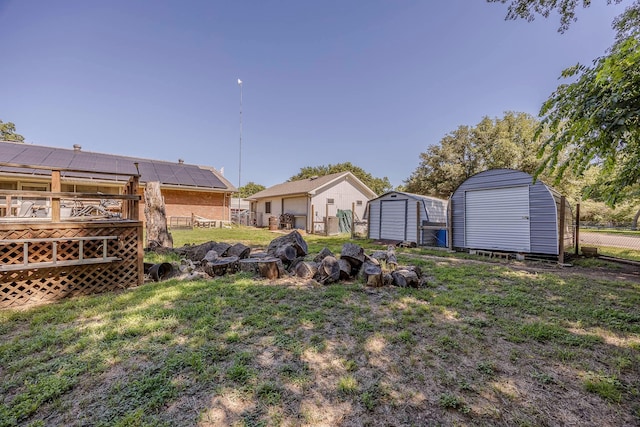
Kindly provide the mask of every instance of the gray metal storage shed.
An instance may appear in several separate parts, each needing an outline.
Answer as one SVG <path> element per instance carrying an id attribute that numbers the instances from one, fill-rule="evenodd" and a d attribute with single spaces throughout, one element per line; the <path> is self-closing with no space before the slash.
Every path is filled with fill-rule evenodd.
<path id="1" fill-rule="evenodd" d="M 532 176 L 524 172 L 510 169 L 495 169 L 479 173 L 469 178 L 458 187 L 450 199 L 450 207 L 452 211 L 452 229 L 453 247 L 459 249 L 474 249 L 552 255 L 559 255 L 559 247 L 567 248 L 573 244 L 573 226 L 571 209 L 566 199 L 564 205 L 564 221 L 560 220 L 562 195 L 540 181 L 533 182 Z M 561 230 L 562 222 L 565 230 Z"/>
<path id="2" fill-rule="evenodd" d="M 428 241 L 436 238 L 433 230 L 422 230 L 421 227 L 429 223 L 441 223 L 445 229 L 446 225 L 447 200 L 420 195 L 396 191 L 390 191 L 368 202 L 367 209 L 367 216 L 369 227 L 368 234 L 369 238 L 413 242 L 417 244 L 436 244 Z"/>

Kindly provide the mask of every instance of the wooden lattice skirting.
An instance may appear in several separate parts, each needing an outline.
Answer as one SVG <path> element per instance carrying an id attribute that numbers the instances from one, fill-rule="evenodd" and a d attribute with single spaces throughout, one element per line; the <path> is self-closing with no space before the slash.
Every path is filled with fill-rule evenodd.
<path id="1" fill-rule="evenodd" d="M 32 243 L 29 248 L 28 257 L 29 268 L 18 270 L 0 271 L 0 308 L 15 307 L 45 301 L 58 300 L 66 297 L 92 294 L 126 288 L 142 284 L 143 279 L 142 224 L 138 221 L 109 222 L 105 221 L 86 224 L 47 223 L 39 224 L 0 224 L 0 240 L 39 239 L 57 239 L 100 236 L 117 236 L 117 239 L 109 240 L 107 244 L 108 256 L 119 260 L 113 262 L 57 267 L 37 268 L 37 263 L 52 262 L 51 243 Z M 0 264 L 14 267 L 24 263 L 22 245 L 18 243 L 0 245 Z M 79 257 L 78 244 L 71 241 L 59 243 L 56 253 L 56 261 L 73 261 Z M 83 246 L 83 256 L 89 258 L 104 254 L 103 241 L 97 240 Z"/>

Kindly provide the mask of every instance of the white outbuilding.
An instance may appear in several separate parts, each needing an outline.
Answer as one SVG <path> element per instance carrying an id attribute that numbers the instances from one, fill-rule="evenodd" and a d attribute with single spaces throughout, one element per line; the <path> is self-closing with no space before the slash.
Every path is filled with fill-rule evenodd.
<path id="1" fill-rule="evenodd" d="M 369 239 L 413 242 L 418 245 L 437 246 L 446 246 L 447 201 L 433 197 L 397 191 L 391 191 L 369 201 L 367 206 L 368 234 Z"/>

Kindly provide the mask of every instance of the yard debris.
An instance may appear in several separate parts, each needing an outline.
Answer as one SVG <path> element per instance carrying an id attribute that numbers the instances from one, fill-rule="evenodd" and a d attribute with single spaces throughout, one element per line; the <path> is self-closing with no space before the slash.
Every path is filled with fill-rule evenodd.
<path id="1" fill-rule="evenodd" d="M 386 251 L 375 251 L 369 256 L 362 247 L 354 243 L 344 243 L 339 256 L 325 247 L 316 255 L 308 255 L 308 245 L 298 231 L 294 230 L 289 234 L 278 237 L 270 242 L 265 252 L 259 251 L 252 253 L 251 248 L 241 243 L 231 244 L 220 242 L 209 242 L 198 245 L 188 245 L 181 248 L 176 248 L 171 251 L 181 256 L 182 260 L 173 267 L 172 271 L 180 272 L 176 278 L 185 278 L 216 277 L 241 271 L 272 280 L 289 277 L 311 280 L 320 284 L 328 284 L 346 281 L 360 280 L 366 285 L 372 287 L 392 286 L 407 287 L 422 287 L 426 280 L 418 266 L 398 266 L 394 245 L 389 245 Z M 163 277 L 153 279 L 160 280 L 171 276 Z M 167 254 L 167 249 L 163 247 L 163 253 Z"/>

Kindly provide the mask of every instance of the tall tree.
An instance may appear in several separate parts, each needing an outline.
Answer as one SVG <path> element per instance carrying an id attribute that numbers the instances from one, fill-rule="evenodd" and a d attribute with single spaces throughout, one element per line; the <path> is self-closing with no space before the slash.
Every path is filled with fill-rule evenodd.
<path id="1" fill-rule="evenodd" d="M 322 176 L 347 171 L 351 172 L 374 192 L 379 195 L 391 190 L 392 186 L 388 178 L 389 177 L 378 178 L 374 177 L 369 173 L 359 167 L 348 162 L 333 165 L 331 164 L 325 166 L 305 167 L 301 168 L 299 173 L 291 177 L 288 181 L 294 181 L 309 178 L 313 176 Z"/>
<path id="2" fill-rule="evenodd" d="M 506 112 L 503 118 L 492 119 L 485 117 L 475 126 L 460 126 L 441 140 L 439 145 L 430 146 L 426 152 L 420 154 L 421 163 L 405 182 L 405 191 L 445 198 L 449 197 L 461 183 L 471 176 L 482 171 L 495 168 L 513 168 L 532 173 L 537 169 L 539 162 L 536 156 L 539 146 L 534 137 L 539 121 L 532 116 L 524 113 Z"/>
<path id="3" fill-rule="evenodd" d="M 0 119 L 0 141 L 24 142 L 24 137 L 16 132 L 15 124 L 11 122 L 4 122 Z"/>
<path id="4" fill-rule="evenodd" d="M 540 114 L 543 118 L 539 129 L 550 131 L 541 148 L 543 160 L 539 174 L 545 169 L 555 175 L 557 182 L 568 170 L 580 175 L 594 164 L 600 164 L 603 177 L 599 183 L 607 188 L 606 202 L 612 207 L 625 198 L 639 198 L 638 185 L 640 181 L 640 81 L 640 0 L 636 0 L 612 23 L 616 33 L 616 41 L 606 54 L 594 60 L 592 67 L 578 64 L 563 71 L 560 76 L 573 81 L 560 85 L 543 105 Z M 510 3 L 506 19 L 524 18 L 531 21 L 537 14 L 547 17 L 551 11 L 557 11 L 561 17 L 560 32 L 567 30 L 571 22 L 576 20 L 575 9 L 580 2 L 575 0 L 486 0 L 492 2 Z M 588 0 L 582 0 L 582 7 L 588 7 L 592 3 Z M 619 3 L 623 0 L 607 0 L 609 4 Z"/>
<path id="5" fill-rule="evenodd" d="M 265 189 L 266 189 L 266 187 L 262 185 L 254 183 L 255 182 L 249 182 L 243 186 L 239 187 L 239 195 L 241 198 L 245 198 Z"/>

